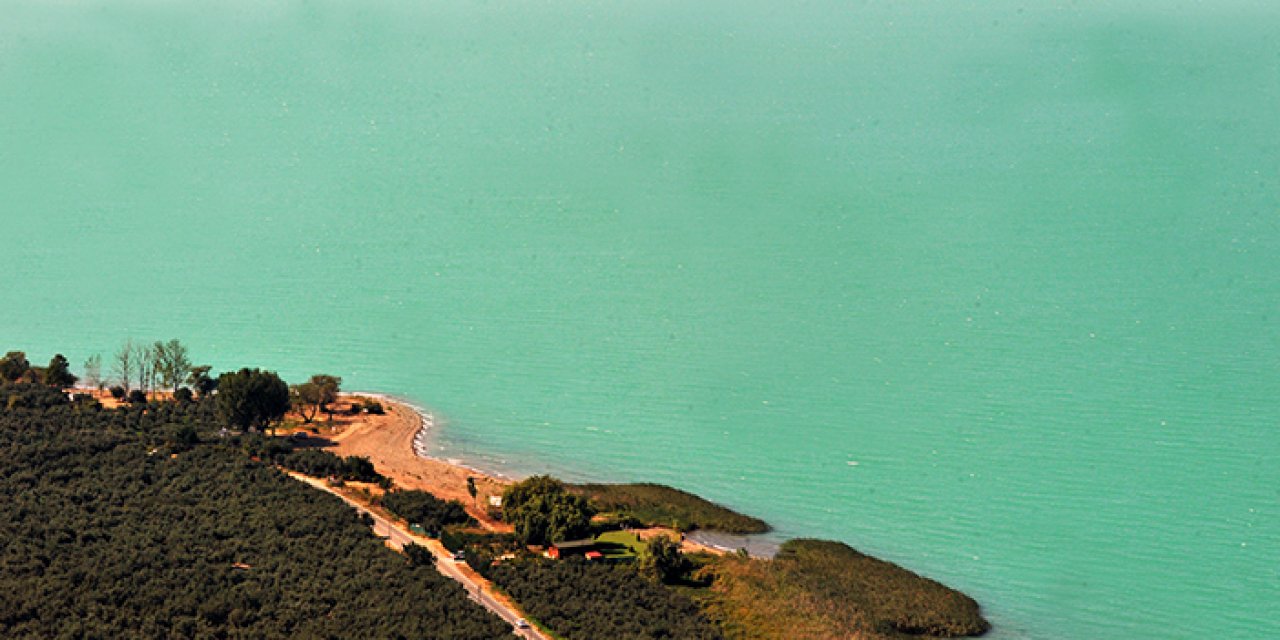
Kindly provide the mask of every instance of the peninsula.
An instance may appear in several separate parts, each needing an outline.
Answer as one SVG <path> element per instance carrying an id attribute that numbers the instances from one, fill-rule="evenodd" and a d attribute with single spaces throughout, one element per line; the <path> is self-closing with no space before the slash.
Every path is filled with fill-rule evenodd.
<path id="1" fill-rule="evenodd" d="M 972 598 L 898 566 L 857 552 L 841 542 L 796 539 L 783 544 L 774 559 L 752 558 L 733 550 L 702 545 L 684 534 L 697 529 L 744 535 L 769 532 L 769 524 L 675 488 L 652 483 L 565 485 L 568 492 L 585 497 L 596 513 L 594 520 L 597 529 L 624 529 L 646 542 L 661 538 L 678 541 L 680 552 L 692 560 L 675 584 L 730 638 L 839 638 L 950 637 L 983 634 L 989 627 Z M 345 411 L 345 403 L 369 402 L 369 398 L 354 394 L 341 397 L 335 414 L 345 416 L 307 432 L 335 455 L 366 457 L 398 487 L 426 492 L 445 500 L 456 500 L 488 531 L 509 535 L 514 528 L 502 520 L 502 510 L 491 505 L 512 487 L 514 481 L 422 454 L 423 431 L 434 420 L 406 403 L 378 395 L 386 410 L 376 416 Z M 544 615 L 563 615 L 550 603 L 539 608 Z"/>
<path id="2" fill-rule="evenodd" d="M 369 394 L 341 394 L 336 376 L 319 375 L 291 387 L 269 370 L 243 369 L 212 377 L 208 367 L 189 367 L 183 346 L 173 340 L 167 352 L 181 355 L 164 375 L 171 387 L 78 388 L 61 355 L 45 367 L 32 367 L 20 351 L 0 359 L 0 493 L 5 545 L 0 556 L 0 635 L 16 638 L 61 636 L 218 637 L 390 637 L 495 638 L 514 632 L 526 638 L 841 639 L 941 638 L 983 634 L 989 627 L 976 602 L 958 591 L 833 541 L 787 540 L 772 560 L 697 544 L 683 534 L 700 528 L 739 534 L 768 531 L 768 524 L 675 488 L 652 484 L 568 484 L 544 475 L 515 481 L 419 455 L 424 416 L 405 403 Z"/>

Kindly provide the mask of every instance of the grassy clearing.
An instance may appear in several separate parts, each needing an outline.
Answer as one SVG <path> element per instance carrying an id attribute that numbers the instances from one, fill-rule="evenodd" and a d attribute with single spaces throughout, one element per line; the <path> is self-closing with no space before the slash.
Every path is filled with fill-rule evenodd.
<path id="1" fill-rule="evenodd" d="M 572 485 L 568 488 L 585 496 L 601 513 L 614 514 L 624 518 L 631 518 L 646 526 L 662 526 L 684 531 L 704 529 L 736 534 L 764 533 L 770 530 L 769 525 L 762 520 L 741 514 L 690 493 L 664 485 L 648 483 L 632 484 L 594 484 Z"/>
<path id="2" fill-rule="evenodd" d="M 623 531 L 610 531 L 597 536 L 596 540 L 602 553 L 608 558 L 620 559 L 625 558 L 636 558 L 643 552 L 645 543 L 639 541 L 634 533 Z"/>
<path id="3" fill-rule="evenodd" d="M 762 561 L 729 555 L 718 559 L 703 570 L 715 575 L 714 586 L 700 597 L 707 614 L 718 622 L 731 640 L 759 640 L 784 637 L 809 640 L 931 638 L 980 635 L 989 628 L 976 603 L 966 595 L 893 564 L 860 553 L 841 543 L 816 540 L 793 540 L 785 543 L 775 561 Z"/>

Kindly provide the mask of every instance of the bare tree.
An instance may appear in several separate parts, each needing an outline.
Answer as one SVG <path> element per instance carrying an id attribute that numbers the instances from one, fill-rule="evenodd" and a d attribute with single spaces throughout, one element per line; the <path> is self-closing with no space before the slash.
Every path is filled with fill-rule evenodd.
<path id="1" fill-rule="evenodd" d="M 136 354 L 136 347 L 131 339 L 127 339 L 122 346 L 114 355 L 113 362 L 113 370 L 126 392 L 130 390 L 131 381 L 132 377 L 138 368 L 138 363 L 135 358 Z"/>
<path id="2" fill-rule="evenodd" d="M 173 339 L 166 342 L 156 342 L 153 347 L 155 369 L 159 376 L 162 384 L 176 392 L 179 387 L 185 382 L 192 368 L 187 349 L 178 339 Z"/>
<path id="3" fill-rule="evenodd" d="M 134 346 L 134 358 L 137 364 L 138 384 L 140 390 L 144 393 L 154 387 L 155 371 L 155 356 L 153 347 L 145 344 L 139 344 Z"/>
<path id="4" fill-rule="evenodd" d="M 84 364 L 84 381 L 87 386 L 101 391 L 105 384 L 102 375 L 102 359 L 100 354 L 94 354 L 87 359 Z"/>

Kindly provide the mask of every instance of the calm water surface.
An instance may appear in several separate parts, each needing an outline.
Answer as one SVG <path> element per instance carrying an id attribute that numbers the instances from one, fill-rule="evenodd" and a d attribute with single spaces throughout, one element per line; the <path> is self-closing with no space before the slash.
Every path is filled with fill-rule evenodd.
<path id="1" fill-rule="evenodd" d="M 348 386 L 408 395 L 446 416 L 441 453 L 512 473 L 551 471 L 573 478 L 669 481 L 771 520 L 782 534 L 835 537 L 971 592 L 985 605 L 1000 638 L 1280 638 L 1280 88 L 1280 6 L 1272 2 L 952 2 L 306 2 L 0 2 L 0 342 L 34 356 L 108 354 L 124 339 L 181 338 L 214 366 L 266 365 L 295 380 L 320 370 L 345 376 Z"/>

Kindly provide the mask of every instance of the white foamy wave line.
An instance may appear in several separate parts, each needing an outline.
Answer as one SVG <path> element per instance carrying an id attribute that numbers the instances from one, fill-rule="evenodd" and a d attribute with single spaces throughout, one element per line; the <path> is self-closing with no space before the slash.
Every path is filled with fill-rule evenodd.
<path id="1" fill-rule="evenodd" d="M 460 458 L 445 457 L 437 453 L 444 449 L 433 442 L 435 429 L 438 423 L 436 413 L 406 398 L 378 392 L 351 392 L 351 394 L 373 398 L 405 406 L 419 415 L 421 424 L 414 436 L 412 445 L 416 455 L 422 458 L 439 461 L 480 474 L 503 479 L 516 479 L 504 473 L 476 466 Z M 443 419 L 439 421 L 443 425 Z"/>
<path id="2" fill-rule="evenodd" d="M 768 534 L 746 535 L 740 535 L 701 530 L 694 530 L 687 535 L 688 539 L 702 545 L 728 552 L 735 552 L 744 548 L 752 557 L 770 559 L 776 555 L 781 544 Z"/>
<path id="3" fill-rule="evenodd" d="M 419 415 L 420 419 L 420 426 L 413 439 L 413 447 L 416 454 L 421 457 L 435 459 L 429 452 L 430 447 L 429 438 L 430 430 L 434 428 L 436 423 L 435 414 L 426 408 L 406 398 L 377 392 L 352 391 L 348 395 L 377 399 L 385 402 L 397 404 L 407 407 Z"/>

